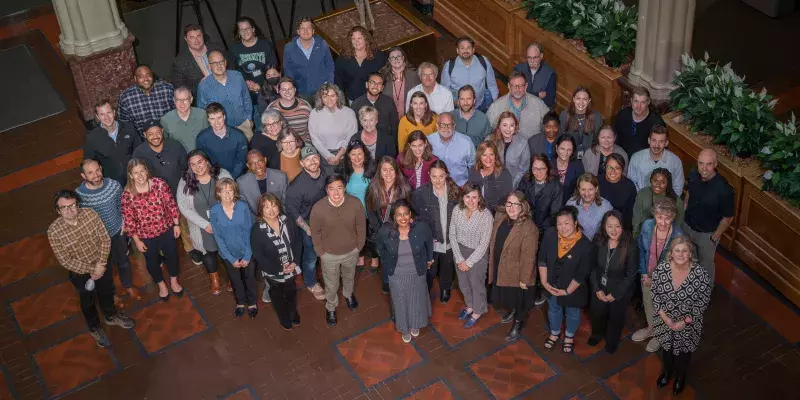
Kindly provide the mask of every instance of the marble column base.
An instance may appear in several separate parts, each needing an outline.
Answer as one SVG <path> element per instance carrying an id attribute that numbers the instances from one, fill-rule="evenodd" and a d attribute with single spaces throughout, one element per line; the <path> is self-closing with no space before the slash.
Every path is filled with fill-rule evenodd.
<path id="1" fill-rule="evenodd" d="M 649 77 L 642 71 L 638 71 L 632 68 L 627 78 L 631 85 L 643 87 L 648 89 L 650 93 L 651 101 L 655 106 L 669 101 L 669 93 L 677 87 L 670 82 L 664 83 L 654 82 L 653 78 Z"/>
<path id="2" fill-rule="evenodd" d="M 133 48 L 134 36 L 130 33 L 122 45 L 87 56 L 78 56 L 68 55 L 64 56 L 71 70 L 77 91 L 78 103 L 82 117 L 86 120 L 94 119 L 94 104 L 102 99 L 109 99 L 115 107 L 120 93 L 126 88 L 134 84 L 134 72 L 137 62 Z"/>

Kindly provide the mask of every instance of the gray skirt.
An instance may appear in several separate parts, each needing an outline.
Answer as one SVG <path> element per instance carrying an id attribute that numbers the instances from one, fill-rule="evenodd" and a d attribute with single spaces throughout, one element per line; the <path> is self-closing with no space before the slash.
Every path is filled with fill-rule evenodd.
<path id="1" fill-rule="evenodd" d="M 431 312 L 431 307 L 429 294 L 425 275 L 419 276 L 415 274 L 396 274 L 389 277 L 389 282 L 393 312 L 397 331 L 403 334 L 408 334 L 411 329 L 419 329 L 428 325 Z"/>

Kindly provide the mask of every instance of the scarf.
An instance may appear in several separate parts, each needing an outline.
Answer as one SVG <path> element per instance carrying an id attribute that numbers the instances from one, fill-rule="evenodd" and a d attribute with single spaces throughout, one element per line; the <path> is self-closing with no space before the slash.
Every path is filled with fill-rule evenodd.
<path id="1" fill-rule="evenodd" d="M 561 258 L 565 256 L 583 236 L 581 229 L 579 228 L 571 236 L 565 237 L 558 233 L 558 245 L 557 243 L 558 251 L 558 257 Z"/>
<path id="2" fill-rule="evenodd" d="M 274 231 L 268 224 L 262 222 L 262 227 L 265 231 L 268 239 L 270 239 L 277 249 L 282 266 L 294 262 L 294 256 L 290 247 L 290 241 L 285 222 L 287 217 L 284 215 L 279 216 L 279 217 L 279 232 Z M 281 272 L 275 275 L 263 274 L 278 282 L 283 282 L 300 272 L 300 268 L 298 266 L 295 270 L 288 274 Z"/>

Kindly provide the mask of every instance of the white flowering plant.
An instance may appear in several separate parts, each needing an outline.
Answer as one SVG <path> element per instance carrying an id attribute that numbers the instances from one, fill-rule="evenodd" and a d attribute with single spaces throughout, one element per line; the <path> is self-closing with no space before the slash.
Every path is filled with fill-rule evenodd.
<path id="1" fill-rule="evenodd" d="M 603 58 L 606 65 L 612 67 L 617 67 L 632 60 L 636 42 L 637 16 L 636 7 L 626 7 L 621 0 L 524 0 L 523 5 L 528 11 L 527 18 L 536 19 L 540 27 L 549 31 L 562 34 L 569 39 L 582 40 L 586 50 L 592 58 Z"/>
<path id="2" fill-rule="evenodd" d="M 762 160 L 762 166 L 768 171 L 763 175 L 764 189 L 773 191 L 796 206 L 800 206 L 800 137 L 797 133 L 799 126 L 793 113 L 788 122 L 776 122 L 773 136 L 760 151 L 759 156 Z"/>

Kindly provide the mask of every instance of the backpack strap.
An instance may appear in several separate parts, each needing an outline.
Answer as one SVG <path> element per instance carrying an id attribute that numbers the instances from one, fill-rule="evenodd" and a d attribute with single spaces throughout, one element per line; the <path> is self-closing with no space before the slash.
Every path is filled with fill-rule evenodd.
<path id="1" fill-rule="evenodd" d="M 486 72 L 488 69 L 486 58 L 478 53 L 474 53 L 475 58 L 479 61 L 479 63 Z M 448 74 L 452 76 L 455 66 L 456 57 L 448 60 L 447 63 Z M 488 89 L 488 82 L 485 80 L 484 84 L 486 89 Z M 488 80 L 488 73 L 487 78 Z"/>

